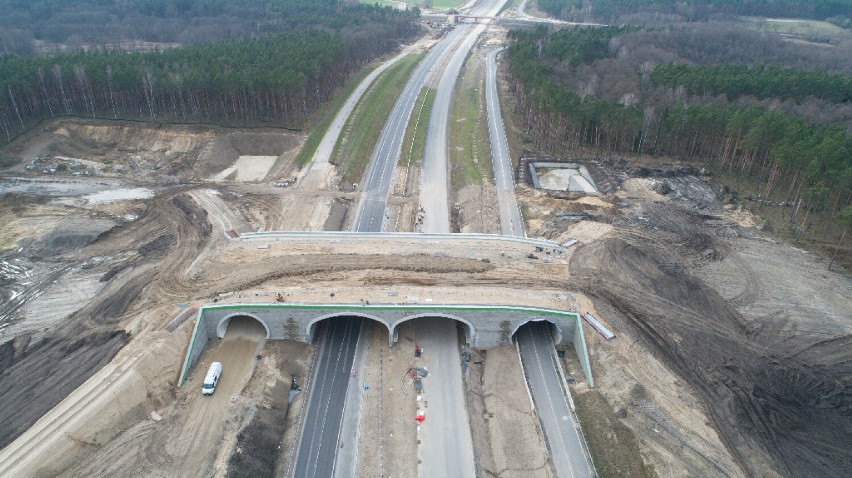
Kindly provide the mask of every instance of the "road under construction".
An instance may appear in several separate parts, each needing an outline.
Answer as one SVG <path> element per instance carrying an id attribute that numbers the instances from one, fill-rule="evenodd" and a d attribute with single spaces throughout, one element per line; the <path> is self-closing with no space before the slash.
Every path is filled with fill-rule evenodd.
<path id="1" fill-rule="evenodd" d="M 593 476 L 614 459 L 627 476 L 642 476 L 649 466 L 673 475 L 748 476 L 783 462 L 793 477 L 803 471 L 788 455 L 838 471 L 836 444 L 850 441 L 836 425 L 845 416 L 835 388 L 848 362 L 848 314 L 852 283 L 843 273 L 827 272 L 818 258 L 768 236 L 745 210 L 721 201 L 708 178 L 671 165 L 611 158 L 570 158 L 593 176 L 600 193 L 560 195 L 529 186 L 514 164 L 522 145 L 513 108 L 502 64 L 503 24 L 467 23 L 439 28 L 367 74 L 339 111 L 309 166 L 291 160 L 305 139 L 302 133 L 273 130 L 227 130 L 197 124 L 180 128 L 65 118 L 49 122 L 10 148 L 24 159 L 70 153 L 100 168 L 117 167 L 115 144 L 128 148 L 139 168 L 102 177 L 46 176 L 19 168 L 1 178 L 3 214 L 21 210 L 6 230 L 23 239 L 15 252 L 2 254 L 0 288 L 9 299 L 0 306 L 0 422 L 0 475 L 19 476 L 367 476 L 477 476 L 534 477 Z M 341 183 L 333 151 L 371 84 L 410 53 L 423 53 L 380 131 L 370 162 L 358 187 Z M 400 148 L 425 87 L 434 89 L 434 108 L 417 117 L 428 122 L 422 161 L 399 162 Z M 472 145 L 482 181 L 457 184 L 453 169 Z M 225 365 L 213 397 L 200 395 L 202 376 L 212 361 Z M 165 149 L 187 151 L 186 160 L 168 172 L 154 168 Z M 474 122 L 483 142 L 471 145 L 446 134 Z M 495 16 L 502 2 L 484 1 L 467 14 Z M 476 99 L 467 119 L 455 116 L 457 100 Z M 784 398 L 791 395 L 813 397 L 807 408 Z"/>

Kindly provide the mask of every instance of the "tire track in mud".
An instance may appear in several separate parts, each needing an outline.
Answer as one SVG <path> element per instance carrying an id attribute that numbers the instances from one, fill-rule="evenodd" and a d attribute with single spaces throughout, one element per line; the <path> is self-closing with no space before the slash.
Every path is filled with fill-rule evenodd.
<path id="1" fill-rule="evenodd" d="M 682 268 L 670 266 L 681 262 L 674 247 L 664 247 L 652 237 L 646 242 L 634 234 L 621 234 L 600 243 L 578 248 L 571 262 L 578 288 L 592 298 L 609 303 L 618 313 L 613 320 L 624 321 L 624 326 L 634 330 L 651 351 L 695 389 L 703 400 L 720 438 L 745 474 L 755 476 L 770 467 L 786 476 L 828 475 L 847 476 L 852 472 L 852 456 L 840 444 L 852 442 L 852 430 L 842 425 L 852 413 L 852 391 L 848 383 L 828 369 L 789 356 L 778 343 L 770 347 L 753 340 L 742 325 L 744 321 L 730 303 Z"/>

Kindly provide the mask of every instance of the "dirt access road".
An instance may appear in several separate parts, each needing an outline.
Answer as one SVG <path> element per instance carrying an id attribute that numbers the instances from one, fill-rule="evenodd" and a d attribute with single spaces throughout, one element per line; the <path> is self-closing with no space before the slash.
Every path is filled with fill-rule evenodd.
<path id="1" fill-rule="evenodd" d="M 265 330 L 257 321 L 234 319 L 228 329 L 225 338 L 205 352 L 182 390 L 184 394 L 180 403 L 156 419 L 147 420 L 119 435 L 97 452 L 98 459 L 84 460 L 59 476 L 81 476 L 104 477 L 133 475 L 145 476 L 221 476 L 225 472 L 230 450 L 222 446 L 233 433 L 241 403 L 246 399 L 241 392 L 251 378 L 258 352 L 263 349 Z M 211 362 L 222 362 L 223 373 L 215 392 L 212 396 L 201 395 L 201 385 Z"/>

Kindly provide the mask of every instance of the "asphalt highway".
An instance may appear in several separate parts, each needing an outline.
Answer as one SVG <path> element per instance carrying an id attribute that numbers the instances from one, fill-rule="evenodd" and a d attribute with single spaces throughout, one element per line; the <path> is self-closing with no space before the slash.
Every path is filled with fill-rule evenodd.
<path id="1" fill-rule="evenodd" d="M 457 80 L 464 62 L 481 33 L 485 31 L 487 24 L 459 24 L 453 33 L 462 32 L 463 38 L 459 39 L 461 43 L 450 60 L 438 85 L 425 140 L 420 190 L 420 203 L 424 210 L 423 232 L 450 232 L 448 193 L 448 126 L 452 98 Z M 486 0 L 475 8 L 470 14 L 491 16 L 496 15 L 506 0 Z"/>
<path id="2" fill-rule="evenodd" d="M 511 157 L 509 151 L 500 106 L 496 77 L 496 56 L 503 48 L 491 51 L 486 58 L 486 101 L 489 133 L 491 146 L 492 159 L 501 229 L 501 234 L 515 236 L 525 236 L 523 220 L 516 200 Z"/>
<path id="3" fill-rule="evenodd" d="M 319 351 L 300 439 L 292 476 L 298 478 L 333 477 L 337 454 L 340 448 L 340 429 L 349 382 L 352 377 L 351 373 L 362 320 L 361 318 L 340 318 L 326 321 L 319 347 Z"/>
<path id="4" fill-rule="evenodd" d="M 415 104 L 420 92 L 427 82 L 430 75 L 443 59 L 446 51 L 457 42 L 461 32 L 456 28 L 431 49 L 415 70 L 395 104 L 381 132 L 361 187 L 362 193 L 351 229 L 358 232 L 380 232 L 384 230 L 385 209 L 392 182 L 394 169 L 400 156 L 403 139 Z"/>
<path id="5" fill-rule="evenodd" d="M 420 463 L 418 475 L 423 478 L 439 477 L 470 478 L 475 477 L 475 465 L 471 434 L 463 391 L 460 354 L 458 346 L 457 323 L 451 319 L 439 318 L 426 318 L 418 321 L 416 325 L 416 335 L 418 344 L 422 347 L 424 363 L 431 374 L 424 379 L 424 394 L 426 420 L 422 424 L 418 450 Z"/>
<path id="6" fill-rule="evenodd" d="M 461 45 L 452 56 L 438 85 L 435 98 L 430 116 L 424 148 L 420 192 L 420 201 L 425 213 L 423 227 L 423 232 L 438 233 L 450 233 L 450 226 L 448 202 L 448 157 L 447 153 L 448 141 L 448 132 L 447 127 L 450 116 L 450 110 L 453 91 L 463 63 L 480 30 L 475 35 L 471 34 L 478 26 L 461 25 L 452 33 L 461 32 Z"/>
<path id="7" fill-rule="evenodd" d="M 347 439 L 352 447 L 356 437 L 342 429 L 347 393 L 362 319 L 347 319 L 339 318 L 327 322 L 326 332 L 321 341 L 316 366 L 316 372 L 304 420 L 292 476 L 297 478 L 310 477 L 330 477 L 334 475 L 337 458 L 351 459 L 350 454 L 340 448 L 341 440 L 345 448 Z M 382 232 L 386 201 L 390 190 L 394 167 L 397 161 L 409 119 L 417 98 L 429 75 L 442 58 L 444 53 L 456 40 L 458 33 L 453 31 L 430 51 L 417 67 L 394 106 L 382 130 L 362 186 L 362 194 L 352 226 L 353 232 Z"/>
<path id="8" fill-rule="evenodd" d="M 426 393 L 428 404 L 419 447 L 419 477 L 475 477 L 476 471 L 472 441 L 465 401 L 455 322 L 439 319 L 419 320 L 416 326 L 417 341 L 423 346 L 433 376 L 428 381 Z M 453 93 L 464 61 L 486 25 L 458 25 L 453 33 L 461 32 L 460 45 L 452 55 L 438 85 L 425 140 L 420 189 L 420 203 L 424 210 L 423 233 L 450 233 L 448 196 L 448 127 Z M 473 15 L 495 15 L 506 0 L 487 0 L 474 9 Z"/>
<path id="9" fill-rule="evenodd" d="M 548 322 L 532 322 L 518 331 L 517 339 L 523 366 L 538 417 L 542 426 L 556 473 L 560 478 L 596 476 L 581 433 L 578 419 L 567 402 L 561 378 L 557 370 L 554 357 L 554 346 Z"/>

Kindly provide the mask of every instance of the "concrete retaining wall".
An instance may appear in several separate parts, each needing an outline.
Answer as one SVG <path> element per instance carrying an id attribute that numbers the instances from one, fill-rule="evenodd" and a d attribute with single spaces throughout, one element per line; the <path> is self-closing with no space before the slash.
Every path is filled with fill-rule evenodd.
<path id="1" fill-rule="evenodd" d="M 572 342 L 577 353 L 577 355 L 585 374 L 590 387 L 594 387 L 594 382 L 592 374 L 585 340 L 581 323 L 578 316 L 577 326 L 573 332 L 572 337 Z"/>
<path id="2" fill-rule="evenodd" d="M 425 317 L 449 318 L 464 324 L 466 342 L 472 347 L 484 348 L 511 344 L 514 334 L 520 326 L 530 321 L 548 321 L 554 326 L 554 341 L 558 343 L 569 341 L 573 342 L 581 362 L 587 370 L 590 384 L 591 379 L 584 341 L 576 341 L 578 329 L 582 333 L 580 317 L 577 313 L 550 309 L 506 306 L 396 304 L 301 304 L 274 303 L 270 304 L 233 304 L 204 306 L 199 310 L 196 325 L 180 379 L 182 386 L 190 369 L 200 356 L 210 340 L 224 337 L 230 320 L 235 317 L 251 317 L 259 321 L 266 329 L 267 339 L 274 340 L 288 339 L 312 343 L 318 322 L 336 317 L 355 316 L 371 319 L 387 327 L 391 347 L 396 340 L 398 326 L 407 321 Z"/>

